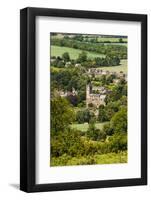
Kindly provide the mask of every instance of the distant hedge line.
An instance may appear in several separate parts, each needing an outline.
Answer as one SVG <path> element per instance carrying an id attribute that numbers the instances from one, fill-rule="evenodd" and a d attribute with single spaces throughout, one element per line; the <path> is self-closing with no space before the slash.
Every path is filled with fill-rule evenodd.
<path id="1" fill-rule="evenodd" d="M 100 44 L 96 43 L 84 42 L 71 39 L 61 38 L 51 38 L 51 45 L 62 46 L 78 49 L 95 52 L 106 55 L 113 56 L 117 56 L 121 59 L 127 59 L 127 47 L 123 45 L 105 45 L 102 43 Z"/>

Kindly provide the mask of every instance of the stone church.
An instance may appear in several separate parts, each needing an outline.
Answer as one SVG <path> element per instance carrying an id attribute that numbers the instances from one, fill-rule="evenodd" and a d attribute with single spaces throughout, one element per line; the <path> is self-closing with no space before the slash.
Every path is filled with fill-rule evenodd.
<path id="1" fill-rule="evenodd" d="M 100 105 L 105 105 L 105 99 L 107 91 L 106 90 L 104 87 L 92 87 L 92 84 L 90 83 L 86 85 L 86 106 L 89 107 L 89 105 L 93 105 L 94 107 L 99 108 Z"/>

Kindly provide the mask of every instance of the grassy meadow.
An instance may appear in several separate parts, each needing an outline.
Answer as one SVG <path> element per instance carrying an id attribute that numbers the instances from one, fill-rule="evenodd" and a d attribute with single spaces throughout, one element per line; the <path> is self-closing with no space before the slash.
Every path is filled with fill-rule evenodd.
<path id="1" fill-rule="evenodd" d="M 80 131 L 85 132 L 88 130 L 89 126 L 89 124 L 88 123 L 84 123 L 82 124 L 73 124 L 72 123 L 71 128 L 76 129 Z M 102 130 L 105 123 L 106 125 L 106 122 L 105 122 L 101 123 L 97 123 L 95 124 L 96 128 Z"/>
<path id="2" fill-rule="evenodd" d="M 97 39 L 98 42 L 107 43 L 105 42 L 109 43 L 108 42 L 112 43 L 116 43 L 123 44 L 118 40 L 121 38 L 117 37 L 104 37 L 98 36 Z M 53 37 L 53 38 L 62 39 L 63 39 L 64 35 L 60 33 L 61 34 L 58 34 L 54 36 Z M 92 39 L 94 39 L 94 34 L 91 38 L 91 34 L 89 37 L 84 39 L 85 42 L 85 40 L 90 41 Z M 122 41 L 126 44 L 128 40 L 126 39 L 128 38 L 122 38 Z"/>
<path id="3" fill-rule="evenodd" d="M 99 37 L 98 40 L 100 42 L 104 42 L 108 41 L 112 43 L 120 43 L 119 40 L 119 38 L 109 37 L 105 38 L 107 37 Z M 127 38 L 122 38 L 123 43 L 124 42 L 127 42 Z"/>
<path id="4" fill-rule="evenodd" d="M 121 71 L 124 71 L 122 72 L 127 73 L 127 59 L 123 59 L 123 61 L 122 59 L 119 66 L 109 66 L 105 67 L 107 66 L 102 67 L 104 66 L 100 67 L 100 69 L 105 70 L 107 70 L 113 72 L 117 72 L 117 73 Z"/>
<path id="5" fill-rule="evenodd" d="M 80 52 L 81 54 L 82 50 L 72 48 L 66 47 L 55 46 L 51 46 L 51 56 L 62 56 L 63 53 L 68 52 L 69 52 L 70 58 L 73 59 L 77 59 Z M 93 52 L 88 51 L 84 51 L 87 53 L 88 58 L 103 57 L 105 57 L 105 55 Z"/>

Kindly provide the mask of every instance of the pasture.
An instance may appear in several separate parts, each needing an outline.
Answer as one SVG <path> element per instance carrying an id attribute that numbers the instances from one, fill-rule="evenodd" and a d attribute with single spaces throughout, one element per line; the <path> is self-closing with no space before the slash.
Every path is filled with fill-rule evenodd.
<path id="1" fill-rule="evenodd" d="M 51 49 L 51 56 L 59 56 L 61 57 L 63 53 L 68 52 L 70 56 L 71 59 L 77 59 L 79 55 L 82 51 L 83 50 L 66 47 L 54 46 L 52 44 Z M 88 51 L 84 51 L 87 53 L 88 58 L 103 57 L 105 57 L 105 55 L 93 52 Z"/>
<path id="2" fill-rule="evenodd" d="M 119 39 L 121 38 L 116 37 L 118 38 L 112 37 L 98 37 L 98 41 L 100 42 L 104 42 L 108 41 L 112 43 L 119 43 L 120 45 Z M 122 38 L 123 43 L 124 42 L 127 42 L 127 38 Z"/>
<path id="3" fill-rule="evenodd" d="M 72 123 L 71 128 L 76 129 L 80 131 L 85 132 L 88 130 L 89 124 L 88 123 L 85 123 L 81 124 L 73 124 Z M 108 122 L 104 122 L 102 123 L 96 123 L 95 126 L 96 128 L 102 130 L 102 129 L 104 125 L 105 124 Z"/>
<path id="4" fill-rule="evenodd" d="M 108 66 L 100 67 L 100 69 L 105 70 L 112 71 L 110 72 L 115 72 L 119 73 L 120 71 L 124 71 L 122 72 L 127 73 L 128 69 L 127 64 L 127 59 L 123 59 L 123 61 L 122 59 L 119 66 L 110 66 L 112 67 Z"/>
<path id="5" fill-rule="evenodd" d="M 102 43 L 105 45 L 117 45 L 126 46 L 127 48 L 127 43 L 117 43 L 119 42 L 115 43 L 109 42 L 111 43 Z"/>
<path id="6" fill-rule="evenodd" d="M 97 38 L 97 41 L 100 42 L 105 42 L 116 43 L 120 43 L 119 40 L 121 38 L 122 38 L 122 41 L 126 43 L 127 43 L 127 38 L 123 37 L 117 37 L 109 36 L 93 35 L 85 34 L 87 35 L 83 35 L 85 41 L 85 37 L 89 42 L 89 40 Z M 56 34 L 58 35 L 54 35 L 51 37 L 58 39 L 63 39 L 66 34 L 60 33 Z M 69 37 L 72 39 L 76 34 L 71 35 L 73 34 L 71 34 Z"/>

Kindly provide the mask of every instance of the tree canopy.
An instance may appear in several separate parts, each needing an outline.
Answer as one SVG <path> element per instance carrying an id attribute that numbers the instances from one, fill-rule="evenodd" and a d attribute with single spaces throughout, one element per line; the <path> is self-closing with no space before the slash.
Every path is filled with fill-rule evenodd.
<path id="1" fill-rule="evenodd" d="M 57 135 L 59 133 L 57 132 L 64 131 L 68 126 L 69 128 L 70 123 L 74 121 L 75 119 L 75 115 L 74 111 L 68 101 L 64 98 L 58 97 L 54 97 L 56 98 L 51 99 L 51 130 L 53 135 Z"/>

